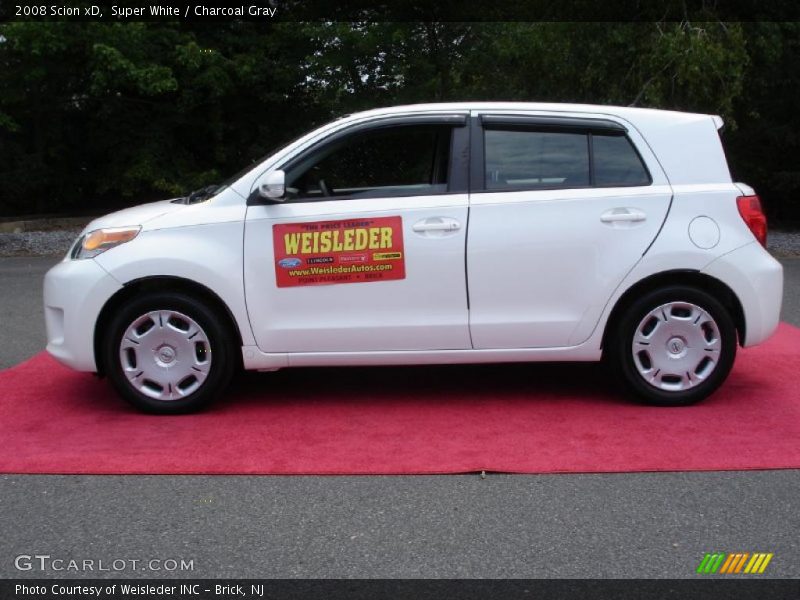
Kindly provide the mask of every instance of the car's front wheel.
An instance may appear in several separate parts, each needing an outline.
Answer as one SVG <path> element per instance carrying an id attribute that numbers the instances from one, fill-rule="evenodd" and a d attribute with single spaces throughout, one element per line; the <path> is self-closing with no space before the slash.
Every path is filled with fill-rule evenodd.
<path id="1" fill-rule="evenodd" d="M 111 321 L 104 340 L 103 357 L 109 379 L 120 394 L 137 408 L 153 413 L 172 414 L 198 410 L 215 398 L 227 387 L 233 373 L 235 348 L 230 333 L 206 304 L 185 294 L 166 292 L 154 292 L 134 299 L 123 306 Z"/>
<path id="2" fill-rule="evenodd" d="M 723 383 L 730 371 L 735 358 L 737 341 L 735 324 L 727 308 L 713 296 L 697 288 L 681 286 L 670 286 L 645 294 L 628 308 L 609 338 L 610 358 L 627 387 L 636 397 L 650 404 L 662 406 L 680 406 L 692 404 L 708 396 Z"/>

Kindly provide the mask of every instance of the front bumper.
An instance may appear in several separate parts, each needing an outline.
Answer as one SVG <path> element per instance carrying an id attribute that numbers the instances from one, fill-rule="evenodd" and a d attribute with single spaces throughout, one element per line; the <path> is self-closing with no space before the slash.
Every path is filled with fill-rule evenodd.
<path id="1" fill-rule="evenodd" d="M 94 352 L 94 333 L 99 314 L 108 299 L 122 287 L 120 283 L 110 275 L 92 259 L 64 260 L 49 270 L 44 279 L 44 306 L 47 335 L 47 351 L 60 362 L 76 370 L 93 372 L 97 370 Z"/>
<path id="2" fill-rule="evenodd" d="M 728 253 L 711 262 L 702 272 L 727 284 L 737 296 L 742 306 L 745 323 L 745 338 L 742 345 L 746 347 L 761 343 L 773 334 L 779 324 L 783 293 L 783 267 L 756 241 Z"/>

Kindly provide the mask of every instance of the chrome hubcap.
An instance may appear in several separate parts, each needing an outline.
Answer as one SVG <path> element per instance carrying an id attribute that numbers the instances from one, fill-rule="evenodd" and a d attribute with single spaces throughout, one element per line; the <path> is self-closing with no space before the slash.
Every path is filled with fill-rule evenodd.
<path id="1" fill-rule="evenodd" d="M 128 380 L 141 393 L 159 400 L 176 400 L 191 394 L 200 387 L 208 375 L 212 360 L 210 344 L 207 335 L 197 322 L 178 311 L 164 310 L 149 312 L 134 320 L 126 330 L 121 341 L 119 351 L 121 365 Z"/>
<path id="2" fill-rule="evenodd" d="M 634 363 L 639 373 L 650 385 L 665 391 L 680 391 L 693 388 L 709 377 L 718 364 L 722 345 L 718 326 L 711 316 L 699 306 L 686 302 L 671 302 L 655 308 L 642 319 L 635 331 L 632 344 L 632 351 Z"/>

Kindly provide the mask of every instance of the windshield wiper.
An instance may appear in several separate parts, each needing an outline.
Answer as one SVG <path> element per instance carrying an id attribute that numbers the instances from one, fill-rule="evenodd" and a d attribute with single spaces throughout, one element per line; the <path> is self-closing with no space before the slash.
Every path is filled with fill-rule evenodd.
<path id="1" fill-rule="evenodd" d="M 191 192 L 185 196 L 175 200 L 176 203 L 193 204 L 204 201 L 216 194 L 223 186 L 215 185 L 209 185 L 202 188 L 200 188 Z"/>

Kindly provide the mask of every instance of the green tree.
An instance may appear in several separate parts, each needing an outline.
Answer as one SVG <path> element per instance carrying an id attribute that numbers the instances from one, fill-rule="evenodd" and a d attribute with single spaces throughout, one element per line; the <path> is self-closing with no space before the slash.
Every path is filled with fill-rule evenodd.
<path id="1" fill-rule="evenodd" d="M 797 118 L 791 108 L 800 85 L 797 68 L 800 33 L 797 23 L 726 23 L 712 6 L 688 12 L 682 3 L 672 3 L 670 16 L 682 15 L 682 21 L 667 21 L 647 5 L 635 4 L 648 21 L 615 23 L 569 22 L 440 22 L 435 11 L 420 14 L 421 22 L 379 22 L 376 8 L 363 8 L 358 22 L 328 22 L 100 23 L 23 22 L 0 24 L 0 66 L 4 86 L 0 95 L 0 213 L 51 212 L 63 210 L 101 210 L 175 194 L 225 178 L 279 143 L 334 117 L 359 110 L 402 103 L 468 100 L 518 100 L 632 105 L 722 114 L 728 124 L 726 140 L 735 175 L 760 189 L 771 214 L 785 220 L 800 219 Z M 592 7 L 585 4 L 573 8 L 576 18 Z"/>

